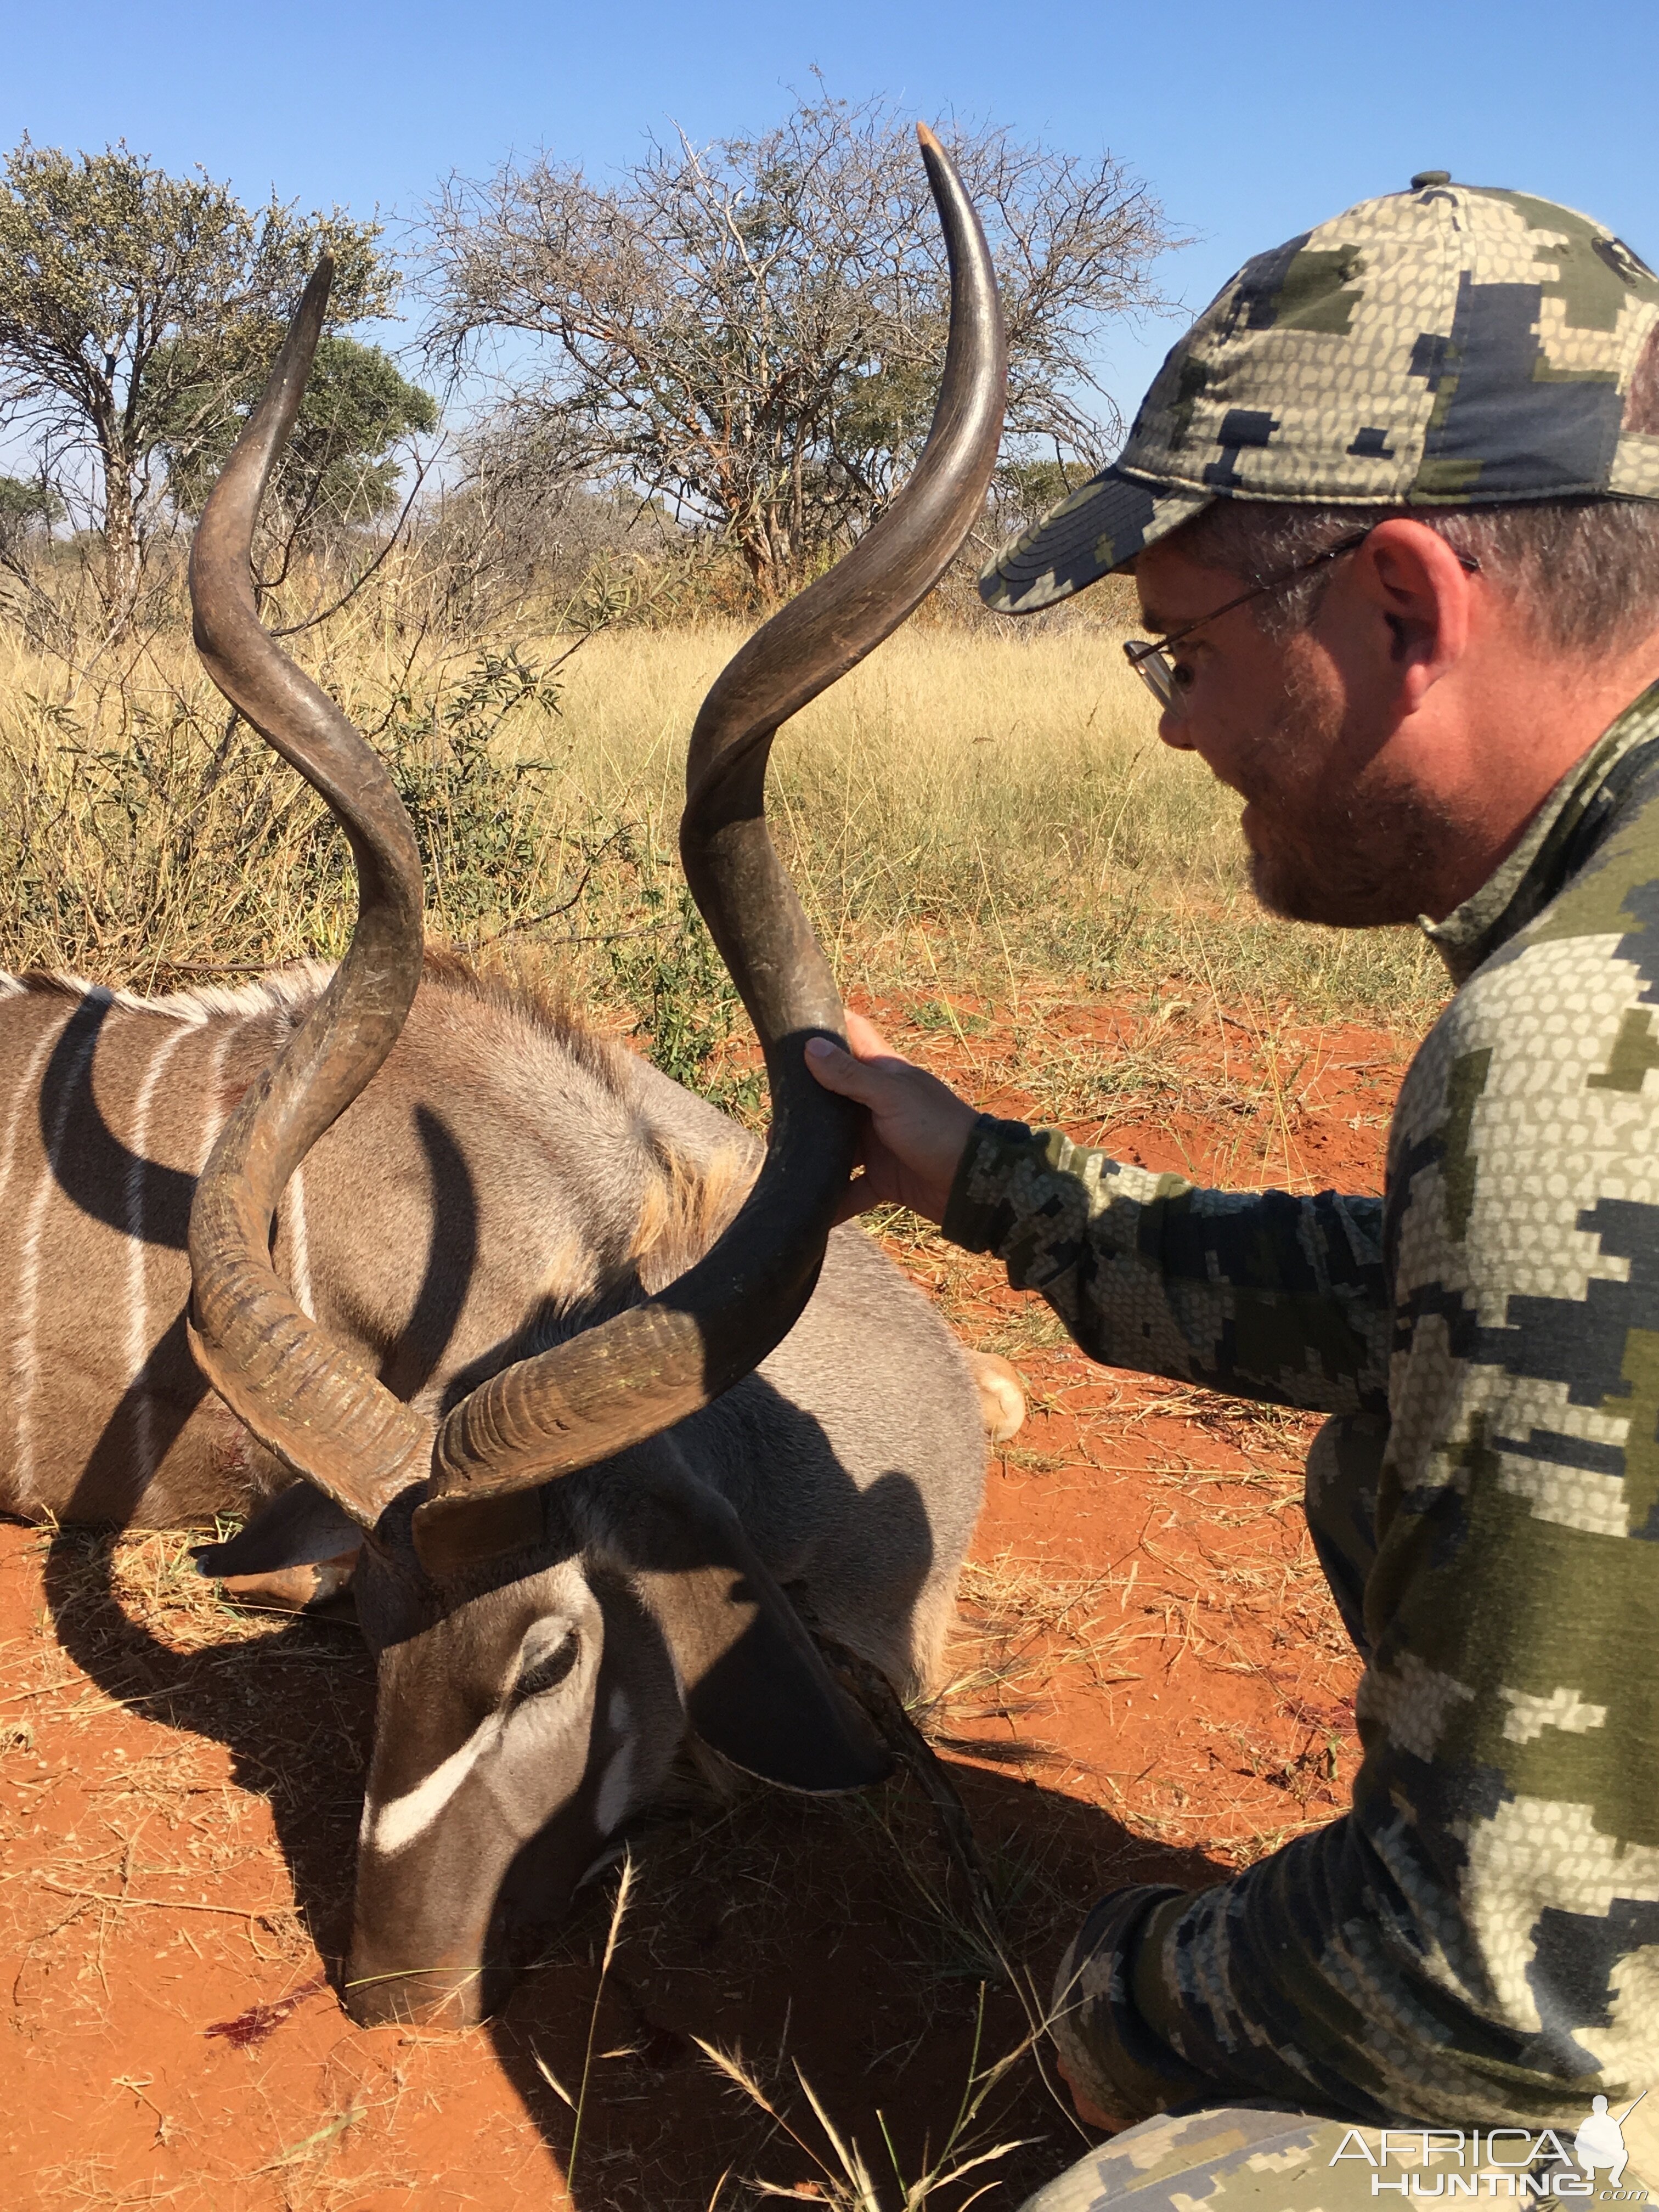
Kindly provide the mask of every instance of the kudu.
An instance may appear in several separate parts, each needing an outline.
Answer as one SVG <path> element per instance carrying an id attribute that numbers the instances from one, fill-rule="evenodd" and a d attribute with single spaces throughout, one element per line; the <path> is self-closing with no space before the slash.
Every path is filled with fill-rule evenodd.
<path id="1" fill-rule="evenodd" d="M 329 270 L 313 278 L 259 406 L 202 516 L 191 563 L 198 645 L 219 688 L 325 798 L 349 838 L 360 883 L 359 921 L 341 968 L 268 1010 L 287 1036 L 264 1073 L 235 1062 L 232 1010 L 205 1085 L 213 1113 L 245 1083 L 198 1176 L 189 1212 L 190 1348 L 240 1429 L 204 1411 L 200 1425 L 246 1493 L 268 1464 L 292 1480 L 240 1535 L 204 1555 L 209 1571 L 259 1572 L 355 1551 L 356 1612 L 377 1661 L 377 1708 L 345 1996 L 356 2017 L 474 2019 L 498 1996 L 518 1929 L 551 1918 L 628 1820 L 659 1793 L 689 1730 L 741 1768 L 801 1790 L 855 1789 L 887 1771 L 886 1753 L 826 1669 L 793 1605 L 908 1690 L 930 1671 L 982 1484 L 983 1436 L 971 1371 L 939 1322 L 864 1238 L 828 1228 L 854 1157 L 851 1115 L 805 1071 L 805 1039 L 842 1025 L 833 981 L 765 830 L 764 765 L 776 728 L 898 625 L 954 556 L 978 510 L 999 443 L 1005 365 L 994 281 L 978 225 L 949 160 L 922 134 L 952 269 L 951 341 L 934 425 L 912 480 L 848 556 L 751 638 L 711 690 L 693 732 L 681 846 L 690 882 L 759 1032 L 773 1100 L 772 1133 L 759 1169 L 738 1132 L 638 1060 L 520 1009 L 493 1011 L 538 1032 L 541 1051 L 509 1050 L 471 1100 L 434 1042 L 492 1004 L 470 982 L 422 978 L 421 881 L 410 827 L 373 750 L 258 626 L 248 554 L 264 484 L 294 419 L 323 317 Z M 142 1018 L 131 1005 L 89 993 L 33 1046 L 34 1066 L 59 1070 L 59 1103 L 40 1115 L 50 1165 L 70 1182 L 70 1126 L 100 1025 L 113 1042 Z M 128 1191 L 177 1219 L 189 1173 L 145 1158 L 160 1077 L 142 1082 L 123 1144 L 92 1074 L 88 1134 L 122 1155 Z M 509 1169 L 495 1190 L 473 1166 L 466 1118 L 476 1103 Z M 413 1249 L 425 1240 L 416 1314 L 451 1322 L 437 1359 L 410 1320 Z M 474 1243 L 501 1295 L 473 1317 L 463 1288 Z M 151 1006 L 189 1031 L 220 1020 L 208 1000 Z M 333 1271 L 328 1242 L 376 1249 L 376 1267 Z M 416 1229 L 398 1240 L 380 1190 L 401 1192 Z M 89 1470 L 68 1502 L 101 1510 Z M 165 1462 L 149 1492 L 178 1510 Z"/>

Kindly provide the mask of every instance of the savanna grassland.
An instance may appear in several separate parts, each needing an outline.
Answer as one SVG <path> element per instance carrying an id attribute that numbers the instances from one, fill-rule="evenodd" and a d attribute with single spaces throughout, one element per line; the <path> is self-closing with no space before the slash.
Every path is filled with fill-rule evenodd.
<path id="1" fill-rule="evenodd" d="M 774 829 L 849 990 L 950 988 L 1012 1006 L 1033 989 L 1187 998 L 1196 1016 L 1248 1004 L 1268 1019 L 1355 1018 L 1415 1029 L 1441 998 L 1439 967 L 1412 933 L 1339 933 L 1291 927 L 1263 918 L 1243 887 L 1233 796 L 1157 741 L 1151 704 L 1123 661 L 1114 627 L 1080 623 L 1033 634 L 912 624 L 787 727 L 773 756 Z M 520 637 L 497 647 L 415 649 L 365 619 L 299 655 L 387 755 L 422 838 L 432 933 L 477 957 L 507 956 L 558 977 L 593 1008 L 651 1017 L 638 1002 L 686 968 L 708 989 L 672 855 L 686 736 L 703 692 L 744 635 L 735 625 L 615 629 L 584 639 Z M 141 988 L 343 947 L 351 910 L 344 848 L 310 793 L 222 704 L 179 634 L 150 644 L 119 678 L 81 681 L 0 631 L 0 953 L 12 966 L 56 965 Z"/>
<path id="2" fill-rule="evenodd" d="M 988 1929 L 913 1784 L 811 1805 L 763 1791 L 645 1829 L 625 1874 L 594 1884 L 499 2021 L 465 2038 L 351 2027 L 326 1984 L 343 1934 L 372 1683 L 352 1630 L 239 1612 L 192 1574 L 185 1536 L 1 1528 L 0 1978 L 11 1991 L 11 2113 L 0 2133 L 19 2205 L 102 2209 L 149 2203 L 335 2212 L 573 2203 L 586 2212 L 731 2212 L 772 2193 L 868 2212 L 1013 2206 L 1084 2147 L 1035 2041 L 1058 1954 L 1091 1896 L 1126 1878 L 1212 1881 L 1340 1810 L 1352 1770 L 1352 1659 L 1322 1587 L 1297 1510 L 1305 1418 L 1089 1364 L 1045 1307 L 904 1214 L 872 1224 L 968 1340 L 1016 1361 L 1033 1409 L 1021 1436 L 994 1455 L 947 1685 L 922 1717 L 969 1808 L 995 1897 Z M 1392 1086 L 1444 989 L 1419 940 L 1294 930 L 1259 915 L 1239 869 L 1235 799 L 1164 747 L 1109 620 L 1021 632 L 915 622 L 782 734 L 775 756 L 773 821 L 850 1000 L 988 1109 L 1053 1121 L 1148 1165 L 1232 1182 L 1376 1188 Z M 389 759 L 421 837 L 433 936 L 571 998 L 749 1120 L 765 1109 L 741 1014 L 684 893 L 672 852 L 685 738 L 702 695 L 743 633 L 722 625 L 510 638 L 440 652 L 380 601 L 297 641 L 302 657 Z M 224 708 L 177 631 L 84 674 L 0 635 L 0 961 L 164 990 L 343 948 L 352 908 L 344 848 L 309 795 Z"/>

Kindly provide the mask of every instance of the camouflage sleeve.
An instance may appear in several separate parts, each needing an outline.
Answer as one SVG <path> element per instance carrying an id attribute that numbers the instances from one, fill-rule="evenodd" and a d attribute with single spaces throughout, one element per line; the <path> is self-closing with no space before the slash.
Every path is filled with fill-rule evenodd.
<path id="1" fill-rule="evenodd" d="M 1402 1092 L 1390 1145 L 1385 1254 L 1395 1310 L 1388 1429 L 1379 1434 L 1361 1637 L 1367 1662 L 1357 1703 L 1363 1759 L 1349 1813 L 1195 1897 L 1121 1891 L 1098 1907 L 1063 1970 L 1067 2067 L 1103 2106 L 1127 2118 L 1202 2095 L 1275 2095 L 1372 2123 L 1414 2118 L 1454 2125 L 1576 2126 L 1595 2094 L 1626 2100 L 1659 2075 L 1659 799 L 1468 981 L 1420 1051 Z"/>
<path id="2" fill-rule="evenodd" d="M 985 1118 L 979 1124 L 958 1170 L 943 1224 L 945 1234 L 966 1249 L 991 1252 L 1005 1262 L 1014 1287 L 1040 1291 L 1085 1352 L 1104 1363 L 1202 1383 L 1231 1394 L 1336 1413 L 1385 1410 L 1389 1314 L 1382 1265 L 1381 1201 L 1334 1194 L 1237 1194 L 1197 1188 L 1173 1175 L 1155 1175 L 1073 1145 L 1061 1133 Z"/>

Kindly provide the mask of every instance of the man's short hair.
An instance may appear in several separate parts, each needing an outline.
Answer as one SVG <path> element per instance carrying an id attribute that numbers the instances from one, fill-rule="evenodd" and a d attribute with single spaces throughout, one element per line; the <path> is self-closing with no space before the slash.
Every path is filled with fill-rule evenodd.
<path id="1" fill-rule="evenodd" d="M 1428 524 L 1455 551 L 1476 557 L 1488 579 L 1524 603 L 1543 643 L 1565 654 L 1614 651 L 1659 628 L 1659 501 L 1604 497 L 1546 500 L 1487 507 L 1346 506 L 1228 500 L 1213 501 L 1179 530 L 1179 543 L 1191 557 L 1255 581 L 1306 561 L 1345 537 L 1399 515 Z M 1285 635 L 1310 622 L 1329 577 L 1324 570 L 1256 603 L 1256 619 L 1269 635 Z M 1650 435 L 1659 434 L 1659 335 L 1656 329 L 1644 345 L 1624 407 L 1621 428 Z"/>
<path id="2" fill-rule="evenodd" d="M 1323 506 L 1229 500 L 1212 502 L 1177 532 L 1180 548 L 1192 558 L 1255 582 L 1300 564 L 1346 537 L 1396 516 L 1429 525 L 1456 552 L 1474 556 L 1492 584 L 1523 604 L 1540 643 L 1567 656 L 1620 651 L 1659 628 L 1659 501 L 1598 499 L 1547 501 L 1476 508 Z M 1255 603 L 1255 620 L 1269 635 L 1285 636 L 1311 622 L 1331 577 L 1326 568 Z"/>

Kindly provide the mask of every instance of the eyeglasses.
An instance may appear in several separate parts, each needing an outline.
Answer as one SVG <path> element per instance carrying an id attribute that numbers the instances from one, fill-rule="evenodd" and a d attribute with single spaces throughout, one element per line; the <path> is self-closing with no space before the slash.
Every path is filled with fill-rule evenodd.
<path id="1" fill-rule="evenodd" d="M 1340 540 L 1318 554 L 1272 575 L 1204 616 L 1177 628 L 1158 641 L 1131 640 L 1123 644 L 1125 656 L 1158 702 L 1161 710 L 1168 710 L 1176 704 L 1180 691 L 1175 666 L 1168 656 L 1169 649 L 1205 625 L 1242 605 L 1277 591 L 1361 546 L 1370 533 L 1369 527 Z M 1455 556 L 1467 573 L 1480 574 L 1480 563 L 1474 556 L 1459 553 Z"/>

